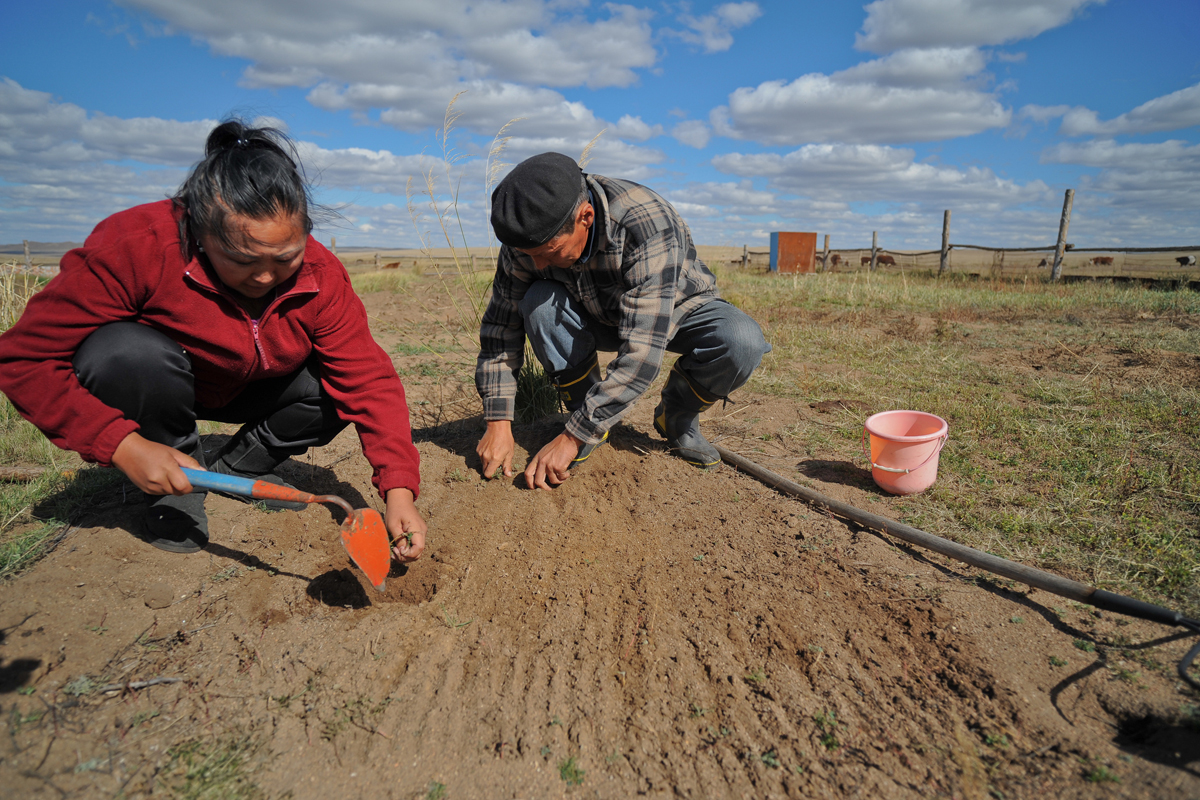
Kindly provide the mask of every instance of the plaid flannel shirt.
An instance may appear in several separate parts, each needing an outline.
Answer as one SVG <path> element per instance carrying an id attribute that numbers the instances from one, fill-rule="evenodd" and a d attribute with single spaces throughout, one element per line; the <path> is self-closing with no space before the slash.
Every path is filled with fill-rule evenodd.
<path id="1" fill-rule="evenodd" d="M 525 332 L 518 306 L 532 282 L 551 279 L 564 285 L 572 298 L 600 323 L 616 328 L 620 344 L 617 358 L 608 365 L 606 378 L 589 392 L 581 409 L 570 416 L 565 431 L 586 443 L 597 443 L 658 377 L 667 346 L 684 316 L 719 296 L 714 276 L 698 257 L 687 225 L 667 201 L 637 183 L 594 175 L 586 175 L 596 216 L 591 256 L 570 268 L 535 269 L 531 258 L 505 245 L 500 250 L 491 299 L 482 319 L 476 381 L 487 421 L 514 419 L 517 376 L 523 363 Z"/>

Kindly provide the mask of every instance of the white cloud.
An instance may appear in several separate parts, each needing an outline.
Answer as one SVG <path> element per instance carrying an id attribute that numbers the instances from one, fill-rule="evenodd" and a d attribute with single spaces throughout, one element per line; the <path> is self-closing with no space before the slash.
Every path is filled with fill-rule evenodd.
<path id="1" fill-rule="evenodd" d="M 972 47 L 954 48 L 941 47 L 926 49 L 905 49 L 882 58 L 863 63 L 831 75 L 830 80 L 843 85 L 866 84 L 905 88 L 931 88 L 949 90 L 961 88 L 963 81 L 982 72 L 987 60 L 980 50 Z"/>
<path id="2" fill-rule="evenodd" d="M 874 145 L 812 144 L 783 155 L 771 153 L 751 154 L 732 153 L 715 157 L 712 164 L 721 171 L 746 178 L 765 177 L 775 191 L 844 202 L 949 203 L 978 206 L 994 206 L 1044 200 L 1048 189 L 1041 181 L 1034 181 L 1024 185 L 998 177 L 990 169 L 972 167 L 966 170 L 915 162 L 913 150 Z"/>
<path id="3" fill-rule="evenodd" d="M 696 120 L 689 120 L 676 124 L 671 131 L 672 137 L 684 144 L 697 149 L 702 149 L 706 147 L 711 138 L 711 130 L 704 122 Z"/>
<path id="4" fill-rule="evenodd" d="M 181 32 L 207 43 L 216 53 L 249 60 L 241 82 L 251 88 L 297 87 L 309 89 L 309 100 L 324 110 L 384 111 L 384 121 L 409 131 L 439 125 L 447 99 L 462 89 L 493 95 L 511 103 L 503 112 L 478 118 L 465 112 L 459 126 L 489 136 L 498 117 L 562 114 L 558 124 L 568 124 L 580 114 L 549 87 L 627 87 L 638 79 L 638 72 L 657 62 L 649 21 L 652 12 L 625 4 L 607 3 L 596 19 L 588 19 L 581 5 L 538 0 L 348 0 L 334 5 L 323 0 L 296 0 L 248 3 L 243 0 L 125 0 L 125 5 L 146 11 L 167 22 L 167 32 Z"/>
<path id="5" fill-rule="evenodd" d="M 666 31 L 689 43 L 702 46 L 706 53 L 722 52 L 729 50 L 733 43 L 732 31 L 750 24 L 761 16 L 763 12 L 757 2 L 739 2 L 721 4 L 710 14 L 698 17 L 683 13 L 679 19 L 688 29 L 684 31 Z"/>
<path id="6" fill-rule="evenodd" d="M 729 105 L 715 108 L 709 119 L 718 134 L 776 145 L 792 145 L 809 142 L 894 143 L 916 141 L 935 141 L 967 136 L 1008 124 L 1012 114 L 991 95 L 970 89 L 911 88 L 846 82 L 821 74 L 808 74 L 788 83 L 779 80 L 765 82 L 754 88 L 739 88 L 729 96 Z"/>
<path id="7" fill-rule="evenodd" d="M 1106 0 L 877 0 L 865 6 L 867 14 L 861 33 L 856 36 L 856 48 L 870 52 L 885 53 L 904 48 L 964 47 L 1002 44 L 1032 37 L 1068 22 L 1088 5 L 1103 4 Z"/>
<path id="8" fill-rule="evenodd" d="M 1017 116 L 1022 119 L 1030 119 L 1039 123 L 1045 123 L 1052 119 L 1061 117 L 1072 109 L 1068 105 L 1045 106 L 1030 104 L 1021 108 Z"/>
<path id="9" fill-rule="evenodd" d="M 1130 206 L 1161 212 L 1194 216 L 1200 208 L 1200 195 L 1196 191 L 1196 176 L 1200 174 L 1200 145 L 1178 140 L 1146 144 L 1140 143 L 1118 144 L 1110 139 L 1078 143 L 1063 143 L 1047 149 L 1040 158 L 1043 163 L 1068 164 L 1102 168 L 1100 174 L 1086 183 L 1087 191 L 1107 195 L 1095 201 L 1118 207 Z"/>
<path id="10" fill-rule="evenodd" d="M 630 115 L 624 115 L 619 119 L 617 124 L 611 129 L 611 133 L 618 138 L 637 141 L 644 141 L 657 136 L 661 136 L 664 128 L 659 124 L 652 126 L 646 123 L 639 117 L 634 117 Z"/>
<path id="11" fill-rule="evenodd" d="M 1140 134 L 1176 130 L 1200 125 L 1200 83 L 1163 96 L 1153 99 L 1124 114 L 1101 123 L 1096 112 L 1080 107 L 1070 109 L 1063 116 L 1060 133 L 1067 136 L 1091 135 L 1096 136 L 1111 136 L 1123 134 Z"/>

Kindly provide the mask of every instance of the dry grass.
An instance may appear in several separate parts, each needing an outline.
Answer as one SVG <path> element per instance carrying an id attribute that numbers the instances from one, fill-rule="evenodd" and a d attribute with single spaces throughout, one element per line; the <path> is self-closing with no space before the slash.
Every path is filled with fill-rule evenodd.
<path id="1" fill-rule="evenodd" d="M 905 521 L 973 546 L 1070 575 L 1093 584 L 1183 606 L 1195 617 L 1200 610 L 1200 453 L 1190 432 L 1200 427 L 1200 294 L 1096 284 L 1051 285 L 1020 281 L 942 280 L 898 274 L 829 274 L 792 280 L 726 271 L 721 288 L 765 325 L 774 348 L 749 388 L 792 398 L 800 405 L 839 397 L 863 402 L 872 411 L 909 407 L 936 413 L 950 421 L 951 438 L 942 456 L 938 483 L 928 492 L 902 501 Z M 787 432 L 796 449 L 811 458 L 859 460 L 863 415 L 845 413 L 828 427 L 796 425 Z"/>

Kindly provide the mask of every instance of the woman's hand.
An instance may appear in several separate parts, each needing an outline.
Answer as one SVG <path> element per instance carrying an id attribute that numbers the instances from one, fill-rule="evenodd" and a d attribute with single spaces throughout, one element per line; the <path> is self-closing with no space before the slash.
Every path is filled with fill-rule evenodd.
<path id="1" fill-rule="evenodd" d="M 192 492 L 192 486 L 179 467 L 202 469 L 201 465 L 193 458 L 171 447 L 145 439 L 136 432 L 132 432 L 123 439 L 112 456 L 112 464 L 122 471 L 141 491 L 153 495 L 183 495 Z"/>
<path id="2" fill-rule="evenodd" d="M 427 525 L 416 508 L 412 492 L 404 488 L 395 488 L 388 491 L 386 503 L 386 526 L 395 543 L 392 549 L 394 558 L 401 563 L 416 561 L 424 551 L 427 529 Z"/>

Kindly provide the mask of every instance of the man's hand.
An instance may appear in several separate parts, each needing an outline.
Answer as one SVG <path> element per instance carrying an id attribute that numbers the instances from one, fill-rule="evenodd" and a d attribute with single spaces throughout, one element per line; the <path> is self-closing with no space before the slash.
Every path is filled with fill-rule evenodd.
<path id="1" fill-rule="evenodd" d="M 569 468 L 572 461 L 578 454 L 583 442 L 564 431 L 539 451 L 530 461 L 524 473 L 527 486 L 549 490 L 551 486 L 560 484 L 570 477 Z"/>
<path id="2" fill-rule="evenodd" d="M 502 468 L 504 477 L 512 478 L 512 463 L 514 452 L 514 442 L 511 430 L 511 422 L 507 420 L 495 420 L 487 422 L 487 430 L 477 446 L 477 452 L 481 460 L 483 477 L 489 480 L 494 477 L 497 470 Z"/>
<path id="3" fill-rule="evenodd" d="M 404 488 L 394 488 L 387 492 L 385 524 L 395 544 L 392 550 L 394 558 L 401 563 L 413 562 L 420 557 L 425 547 L 427 524 L 416 509 L 412 492 Z"/>
<path id="4" fill-rule="evenodd" d="M 145 439 L 136 432 L 132 432 L 123 439 L 112 456 L 112 464 L 122 471 L 142 492 L 153 495 L 183 495 L 192 492 L 192 486 L 179 467 L 203 469 L 195 459 L 171 447 Z"/>

